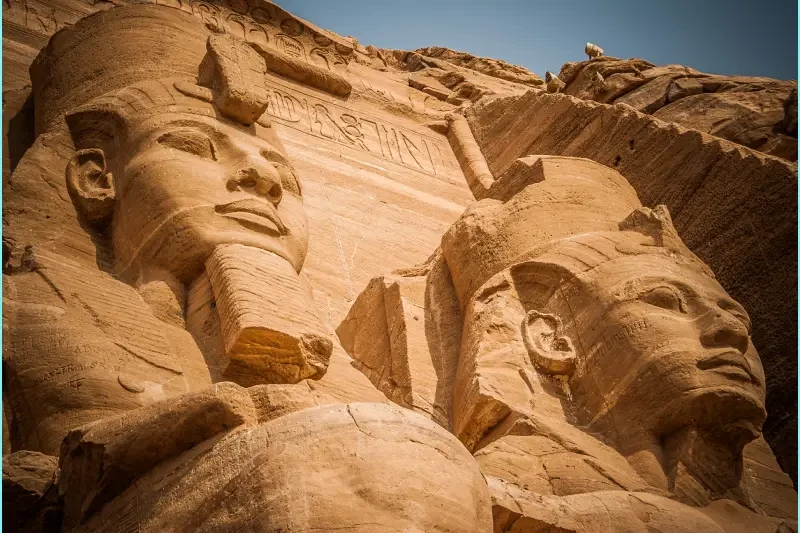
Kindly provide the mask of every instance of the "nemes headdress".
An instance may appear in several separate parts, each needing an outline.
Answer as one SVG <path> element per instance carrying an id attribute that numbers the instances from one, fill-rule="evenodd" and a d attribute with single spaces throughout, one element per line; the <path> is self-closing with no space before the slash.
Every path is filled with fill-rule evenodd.
<path id="1" fill-rule="evenodd" d="M 250 45 L 230 35 L 219 33 L 191 15 L 180 10 L 154 5 L 129 5 L 94 14 L 55 34 L 31 67 L 35 108 L 37 133 L 56 127 L 64 116 L 76 143 L 85 137 L 114 135 L 132 121 L 155 113 L 172 112 L 219 116 L 246 126 L 256 123 L 269 128 L 269 122 L 263 114 L 267 106 L 265 79 L 267 71 L 265 60 Z"/>
<path id="2" fill-rule="evenodd" d="M 555 290 L 560 284 L 581 276 L 588 276 L 597 267 L 625 257 L 648 255 L 666 257 L 713 277 L 713 273 L 681 241 L 665 206 L 643 208 L 634 190 L 618 172 L 588 159 L 552 156 L 529 156 L 518 161 L 500 180 L 497 197 L 482 200 L 468 209 L 443 237 L 442 250 L 452 275 L 456 292 L 463 308 L 488 280 L 505 269 L 520 270 L 524 264 L 527 271 L 536 270 L 543 283 Z"/>

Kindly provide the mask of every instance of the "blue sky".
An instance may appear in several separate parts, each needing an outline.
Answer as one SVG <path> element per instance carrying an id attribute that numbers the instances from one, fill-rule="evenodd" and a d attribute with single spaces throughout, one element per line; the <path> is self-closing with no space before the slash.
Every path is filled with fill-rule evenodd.
<path id="1" fill-rule="evenodd" d="M 320 26 L 343 35 L 355 36 L 363 45 L 410 50 L 425 46 L 444 46 L 482 56 L 494 57 L 524 66 L 543 77 L 545 70 L 558 71 L 564 62 L 584 60 L 583 47 L 587 40 L 604 48 L 607 55 L 619 57 L 640 57 L 656 64 L 684 64 L 709 73 L 765 76 L 787 79 L 797 79 L 797 0 L 593 0 L 497 0 L 493 1 L 453 0 L 276 0 L 287 10 Z"/>

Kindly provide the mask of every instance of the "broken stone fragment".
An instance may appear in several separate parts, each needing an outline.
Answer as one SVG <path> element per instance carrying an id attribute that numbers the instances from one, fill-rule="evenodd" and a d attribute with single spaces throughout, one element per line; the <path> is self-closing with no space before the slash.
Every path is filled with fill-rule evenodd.
<path id="1" fill-rule="evenodd" d="M 326 328 L 316 312 L 312 296 L 292 266 L 284 259 L 270 252 L 241 245 L 219 245 L 206 262 L 206 268 L 210 281 L 220 322 L 226 361 L 222 374 L 227 378 L 245 386 L 268 383 L 295 383 L 307 378 L 320 379 L 327 369 L 333 346 Z"/>
<path id="2" fill-rule="evenodd" d="M 211 80 L 206 79 L 204 84 L 210 84 L 214 92 L 215 105 L 228 117 L 247 125 L 256 121 L 266 110 L 268 99 L 265 83 L 267 69 L 264 59 L 248 44 L 230 35 L 210 35 L 207 44 L 208 53 L 213 65 L 213 72 Z"/>
<path id="3" fill-rule="evenodd" d="M 696 78 L 680 78 L 673 81 L 669 89 L 667 97 L 668 102 L 674 102 L 682 98 L 693 95 L 703 93 L 703 86 Z"/>
<path id="4" fill-rule="evenodd" d="M 8 531 L 22 531 L 34 533 L 45 533 L 59 530 L 62 516 L 61 506 L 55 484 L 58 462 L 58 458 L 37 452 L 22 450 L 3 457 L 3 528 Z"/>

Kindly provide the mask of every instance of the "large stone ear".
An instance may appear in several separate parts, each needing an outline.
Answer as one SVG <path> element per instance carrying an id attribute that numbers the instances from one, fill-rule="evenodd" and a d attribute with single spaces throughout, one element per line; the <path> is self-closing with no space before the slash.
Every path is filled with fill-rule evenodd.
<path id="1" fill-rule="evenodd" d="M 115 200 L 115 192 L 113 176 L 106 166 L 106 158 L 102 149 L 95 148 L 77 150 L 67 165 L 66 176 L 68 191 L 79 212 L 87 222 L 93 225 L 102 225 L 108 222 L 113 212 Z"/>
<path id="2" fill-rule="evenodd" d="M 525 345 L 533 363 L 541 371 L 549 375 L 560 375 L 569 377 L 575 372 L 576 353 L 571 339 L 565 335 L 560 319 L 554 315 L 541 313 L 535 310 L 530 310 L 527 314 L 522 324 L 522 335 Z"/>

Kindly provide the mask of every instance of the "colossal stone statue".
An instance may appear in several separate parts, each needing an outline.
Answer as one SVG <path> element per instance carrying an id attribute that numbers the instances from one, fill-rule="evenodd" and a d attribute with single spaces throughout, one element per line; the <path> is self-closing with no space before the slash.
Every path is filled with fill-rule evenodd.
<path id="1" fill-rule="evenodd" d="M 437 48 L 420 53 L 382 51 L 316 28 L 263 0 L 207 2 L 162 0 L 112 7 L 56 32 L 31 67 L 36 139 L 4 183 L 3 381 L 4 503 L 12 527 L 22 531 L 140 532 L 453 532 L 796 532 L 796 497 L 763 439 L 765 377 L 750 336 L 751 320 L 680 239 L 664 206 L 647 209 L 623 175 L 592 160 L 541 155 L 518 159 L 496 180 L 462 109 L 484 97 L 528 94 L 543 82 L 526 70 Z M 423 259 L 440 243 L 426 263 L 365 282 L 376 273 Z"/>
<path id="2" fill-rule="evenodd" d="M 309 238 L 300 177 L 266 115 L 266 62 L 254 47 L 180 10 L 159 6 L 125 6 L 86 18 L 55 35 L 32 69 L 39 137 L 12 177 L 18 184 L 62 175 L 56 190 L 66 192 L 75 214 L 61 214 L 63 227 L 40 212 L 14 219 L 6 243 L 8 262 L 4 303 L 6 415 L 11 447 L 19 451 L 7 463 L 25 470 L 36 453 L 60 456 L 56 484 L 65 530 L 100 531 L 304 531 L 336 529 L 359 531 L 487 531 L 491 523 L 488 492 L 475 460 L 449 432 L 417 415 L 391 406 L 340 356 L 326 376 L 335 342 L 315 308 L 307 282 L 301 275 Z M 20 193 L 6 206 L 5 215 L 30 199 Z"/>
<path id="3" fill-rule="evenodd" d="M 495 529 L 503 531 L 679 531 L 744 531 L 753 526 L 775 531 L 792 512 L 774 512 L 774 494 L 750 495 L 743 455 L 745 445 L 759 437 L 764 418 L 764 375 L 758 355 L 749 338 L 750 322 L 746 311 L 727 295 L 708 268 L 683 245 L 664 206 L 644 209 L 627 181 L 615 171 L 586 159 L 531 155 L 518 161 L 504 176 L 489 185 L 485 199 L 471 206 L 443 237 L 441 246 L 426 265 L 377 280 L 361 295 L 338 331 L 344 344 L 373 382 L 399 403 L 424 413 L 452 431 L 477 458 L 493 492 Z M 412 323 L 421 319 L 402 308 L 396 312 L 394 291 L 423 307 L 424 332 Z M 388 337 L 383 353 L 365 344 L 364 335 Z M 442 345 L 443 338 L 455 339 L 457 350 Z M 387 330 L 375 333 L 382 312 Z M 396 369 L 416 368 L 409 378 Z"/>

